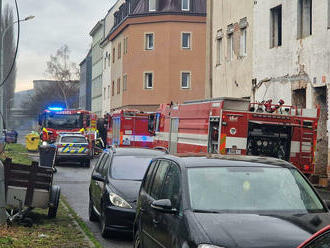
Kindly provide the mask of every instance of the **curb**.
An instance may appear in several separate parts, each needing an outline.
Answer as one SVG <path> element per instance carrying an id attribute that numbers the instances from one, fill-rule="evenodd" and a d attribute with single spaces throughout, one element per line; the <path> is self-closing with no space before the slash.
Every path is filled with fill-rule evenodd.
<path id="1" fill-rule="evenodd" d="M 62 200 L 61 199 L 61 203 L 63 207 L 67 212 L 68 214 L 72 219 L 73 223 L 79 231 L 83 234 L 84 238 L 85 241 L 89 244 L 89 248 L 96 248 L 96 247 L 92 241 L 90 239 L 85 232 L 80 226 L 78 222 L 76 220 L 74 216 L 73 217 L 70 210 L 67 206 L 66 203 Z"/>

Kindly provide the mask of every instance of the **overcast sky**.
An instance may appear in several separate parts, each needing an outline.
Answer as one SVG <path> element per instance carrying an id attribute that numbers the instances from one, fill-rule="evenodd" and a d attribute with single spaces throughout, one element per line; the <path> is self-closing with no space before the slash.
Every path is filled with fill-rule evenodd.
<path id="1" fill-rule="evenodd" d="M 31 15 L 37 16 L 32 20 L 21 24 L 21 34 L 18 59 L 17 64 L 17 78 L 16 91 L 26 90 L 32 87 L 32 81 L 45 78 L 46 62 L 48 61 L 50 54 L 55 54 L 56 50 L 66 43 L 71 50 L 71 60 L 79 64 L 87 54 L 91 43 L 89 32 L 97 22 L 98 20 L 102 19 L 116 0 L 18 0 L 21 18 Z M 3 4 L 8 3 L 14 7 L 14 0 L 3 0 Z"/>

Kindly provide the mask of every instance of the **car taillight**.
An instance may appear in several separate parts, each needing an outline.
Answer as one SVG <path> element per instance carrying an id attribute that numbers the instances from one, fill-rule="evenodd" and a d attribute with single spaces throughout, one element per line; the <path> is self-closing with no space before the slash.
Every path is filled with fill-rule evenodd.
<path id="1" fill-rule="evenodd" d="M 62 148 L 64 146 L 60 144 L 59 145 L 58 143 L 57 148 Z"/>

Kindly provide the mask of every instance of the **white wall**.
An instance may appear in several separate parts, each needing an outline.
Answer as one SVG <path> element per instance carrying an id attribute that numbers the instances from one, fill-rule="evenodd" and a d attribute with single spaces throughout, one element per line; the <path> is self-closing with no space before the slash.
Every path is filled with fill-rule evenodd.
<path id="1" fill-rule="evenodd" d="M 109 41 L 108 43 L 104 45 L 103 50 L 103 63 L 107 62 L 106 63 L 106 65 L 103 64 L 103 75 L 102 80 L 103 78 L 102 89 L 102 113 L 103 115 L 110 112 L 111 106 L 111 84 L 112 80 L 111 76 L 112 56 L 112 42 Z M 112 28 L 114 24 L 114 14 L 125 1 L 126 0 L 118 0 L 109 11 L 105 17 L 105 22 L 104 29 L 105 37 L 108 35 Z M 109 61 L 109 56 L 106 60 L 107 54 L 110 54 L 110 64 Z M 104 87 L 106 90 L 106 94 L 104 97 Z M 108 89 L 110 89 L 110 92 L 108 92 Z"/>
<path id="2" fill-rule="evenodd" d="M 251 86 L 253 66 L 253 28 L 254 24 L 253 13 L 253 1 L 241 0 L 210 0 L 213 1 L 212 20 L 213 24 L 211 29 L 212 35 L 211 34 L 212 44 L 211 50 L 212 56 L 212 62 L 211 69 L 212 71 L 213 97 L 249 97 L 251 92 Z M 248 25 L 247 28 L 247 56 L 241 57 L 239 53 L 240 49 L 240 29 L 236 26 L 242 18 L 247 18 Z M 229 60 L 227 52 L 228 47 L 227 28 L 231 24 L 236 24 L 234 35 L 234 49 L 236 53 L 234 55 L 232 61 Z M 221 64 L 217 66 L 217 33 L 221 28 L 223 33 L 221 53 L 222 51 Z"/>
<path id="3" fill-rule="evenodd" d="M 291 83 L 300 81 L 296 79 L 303 74 L 307 80 L 308 84 L 306 93 L 307 97 L 307 107 L 313 108 L 312 93 L 311 95 L 314 80 L 318 85 L 322 84 L 322 76 L 328 84 L 330 77 L 330 31 L 328 28 L 328 0 L 313 0 L 312 15 L 313 20 L 312 25 L 312 35 L 302 39 L 297 39 L 298 4 L 298 0 L 258 0 L 254 7 L 254 21 L 255 25 L 254 34 L 254 76 L 259 82 L 268 78 L 272 80 L 268 83 L 264 84 L 256 93 L 256 100 L 262 100 L 271 98 L 275 101 L 281 98 L 291 105 Z M 273 48 L 270 48 L 270 43 L 271 9 L 282 4 L 282 46 Z"/>

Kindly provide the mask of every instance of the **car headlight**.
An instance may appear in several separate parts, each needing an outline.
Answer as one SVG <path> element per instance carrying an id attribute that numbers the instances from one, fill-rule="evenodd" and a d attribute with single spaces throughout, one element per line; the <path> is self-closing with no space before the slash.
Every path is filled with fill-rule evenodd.
<path id="1" fill-rule="evenodd" d="M 48 144 L 48 142 L 44 141 L 42 143 L 43 146 L 47 146 Z"/>
<path id="2" fill-rule="evenodd" d="M 131 209 L 132 207 L 122 198 L 121 197 L 114 193 L 110 193 L 109 198 L 110 196 L 110 201 L 114 206 L 124 208 Z"/>
<path id="3" fill-rule="evenodd" d="M 225 248 L 223 247 L 216 246 L 214 245 L 206 244 L 202 244 L 197 247 L 199 248 Z"/>

